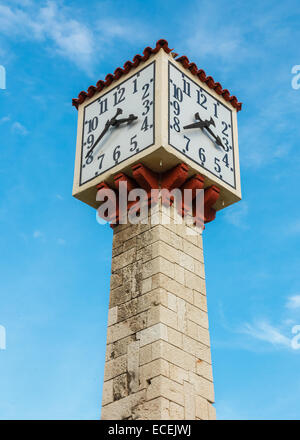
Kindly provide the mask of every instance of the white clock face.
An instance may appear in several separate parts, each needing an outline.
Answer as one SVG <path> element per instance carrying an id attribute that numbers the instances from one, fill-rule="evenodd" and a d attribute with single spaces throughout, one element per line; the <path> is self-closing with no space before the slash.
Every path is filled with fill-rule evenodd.
<path id="1" fill-rule="evenodd" d="M 169 144 L 215 176 L 232 187 L 236 189 L 232 119 L 232 112 L 224 105 L 178 69 L 171 63 L 169 63 Z"/>
<path id="2" fill-rule="evenodd" d="M 119 85 L 89 104 L 84 109 L 84 115 L 82 139 L 81 160 L 80 185 L 84 184 L 132 156 L 154 144 L 154 101 L 155 79 L 155 61 Z"/>

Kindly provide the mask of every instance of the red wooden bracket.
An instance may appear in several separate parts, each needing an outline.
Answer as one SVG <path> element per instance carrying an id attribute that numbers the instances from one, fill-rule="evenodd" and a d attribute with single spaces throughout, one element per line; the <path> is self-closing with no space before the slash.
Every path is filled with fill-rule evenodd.
<path id="1" fill-rule="evenodd" d="M 175 188 L 180 188 L 186 180 L 188 176 L 188 167 L 185 163 L 181 163 L 165 173 L 162 178 L 161 183 L 161 188 L 165 188 L 169 190 L 171 190 Z"/>
<path id="2" fill-rule="evenodd" d="M 205 223 L 207 223 L 215 219 L 216 215 L 216 210 L 212 208 L 212 207 L 218 199 L 220 193 L 220 189 L 214 185 L 212 185 L 212 186 L 206 189 L 204 193 L 204 217 Z"/>
<path id="3" fill-rule="evenodd" d="M 136 181 L 139 185 L 142 188 L 149 192 L 153 189 L 157 189 L 159 188 L 159 184 L 158 179 L 156 174 L 148 168 L 143 165 L 143 164 L 140 163 L 133 166 L 132 167 L 133 176 Z"/>
<path id="4" fill-rule="evenodd" d="M 173 189 L 180 188 L 186 180 L 188 176 L 188 167 L 185 163 L 181 163 L 165 173 L 162 178 L 161 183 L 161 190 L 166 189 L 171 192 Z M 162 191 L 162 202 L 164 206 L 169 206 L 175 201 L 173 196 L 170 197 Z"/>
<path id="5" fill-rule="evenodd" d="M 115 184 L 117 190 L 119 190 L 119 186 L 121 182 L 126 182 L 127 184 L 127 192 L 131 191 L 131 190 L 136 188 L 137 186 L 133 179 L 132 179 L 123 173 L 122 172 L 114 176 L 114 180 Z"/>
<path id="6" fill-rule="evenodd" d="M 191 214 L 191 208 L 193 207 L 189 207 L 185 202 L 184 197 L 184 190 L 187 189 L 192 190 L 192 198 L 191 196 L 192 201 L 194 200 L 197 194 L 197 190 L 199 190 L 203 189 L 204 185 L 204 178 L 201 174 L 197 174 L 185 182 L 180 188 L 182 192 L 182 205 L 180 214 L 183 216 L 189 212 L 189 210 Z"/>
<path id="7" fill-rule="evenodd" d="M 119 219 L 119 200 L 118 195 L 115 190 L 108 186 L 105 182 L 101 182 L 101 183 L 97 185 L 97 189 L 98 189 L 97 193 L 102 190 L 106 190 L 108 189 L 114 192 L 116 196 L 116 204 L 115 209 L 111 216 L 104 219 L 112 223 L 118 223 Z M 111 201 L 113 205 L 114 200 L 110 197 L 109 191 L 106 195 L 109 200 L 111 200 Z"/>

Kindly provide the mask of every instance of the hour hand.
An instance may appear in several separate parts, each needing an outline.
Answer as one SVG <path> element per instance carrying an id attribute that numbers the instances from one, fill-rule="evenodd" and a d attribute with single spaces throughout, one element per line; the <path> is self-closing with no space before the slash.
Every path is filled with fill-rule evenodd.
<path id="1" fill-rule="evenodd" d="M 215 127 L 215 123 L 213 119 L 212 118 L 209 120 L 202 120 L 200 117 L 198 111 L 195 115 L 195 118 L 198 122 L 193 123 L 183 127 L 185 129 L 199 128 L 201 129 L 209 127 L 210 125 L 214 125 Z"/>
<path id="2" fill-rule="evenodd" d="M 92 147 L 87 153 L 85 157 L 87 158 L 89 156 L 96 146 L 106 133 L 110 127 L 111 126 L 115 124 L 116 119 L 118 115 L 122 114 L 123 110 L 121 108 L 117 108 L 115 116 L 108 120 L 107 121 L 101 133 L 98 137 L 94 143 Z"/>
<path id="3" fill-rule="evenodd" d="M 112 122 L 112 126 L 118 127 L 120 124 L 125 123 L 131 124 L 134 120 L 138 119 L 138 117 L 132 114 L 130 114 L 128 118 L 116 119 Z"/>

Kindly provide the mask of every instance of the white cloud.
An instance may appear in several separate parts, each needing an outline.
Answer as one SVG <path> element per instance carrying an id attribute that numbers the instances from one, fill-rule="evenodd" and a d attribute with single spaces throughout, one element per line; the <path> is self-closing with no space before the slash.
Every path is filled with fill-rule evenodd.
<path id="1" fill-rule="evenodd" d="M 35 230 L 33 233 L 33 238 L 38 239 L 43 237 L 43 233 L 39 230 Z"/>
<path id="2" fill-rule="evenodd" d="M 299 309 L 300 307 L 300 295 L 294 295 L 289 297 L 287 303 L 286 302 L 286 307 L 290 309 Z"/>
<path id="3" fill-rule="evenodd" d="M 48 1 L 45 6 L 39 7 L 35 4 L 29 1 L 27 2 L 16 2 L 12 5 L 0 5 L 0 32 L 10 38 L 17 37 L 26 40 L 36 41 L 38 43 L 43 43 L 43 48 L 47 50 L 51 55 L 56 54 L 68 59 L 88 74 L 92 74 L 93 64 L 99 62 L 100 59 L 107 55 L 107 46 L 115 44 L 115 40 L 131 42 L 135 42 L 139 36 L 144 35 L 144 27 L 138 22 L 134 24 L 128 23 L 123 19 L 114 19 L 103 15 L 99 21 L 99 15 L 95 17 L 95 23 L 89 21 L 89 27 L 84 21 L 77 18 L 79 15 L 74 8 L 70 9 L 61 2 L 59 4 L 54 1 Z M 134 32 L 131 31 L 134 25 Z"/>
<path id="4" fill-rule="evenodd" d="M 25 136 L 26 135 L 28 134 L 28 131 L 25 126 L 18 122 L 14 122 L 11 128 L 13 132 L 18 133 Z"/>
<path id="5" fill-rule="evenodd" d="M 55 52 L 67 58 L 85 70 L 89 70 L 88 64 L 90 63 L 92 54 L 94 49 L 94 42 L 92 33 L 84 23 L 67 16 L 63 7 L 58 8 L 55 2 L 49 1 L 44 8 L 37 9 L 35 5 L 30 9 L 31 3 L 25 4 L 26 8 L 14 7 L 9 7 L 4 5 L 0 5 L 0 32 L 10 36 L 21 36 L 28 40 L 35 40 L 44 42 L 46 39 L 50 43 L 49 48 L 54 49 Z"/>
<path id="6" fill-rule="evenodd" d="M 0 119 L 0 124 L 7 122 L 11 121 L 10 120 L 10 117 L 9 116 L 5 116 Z"/>
<path id="7" fill-rule="evenodd" d="M 270 343 L 275 346 L 290 348 L 291 346 L 291 339 L 284 335 L 281 330 L 273 326 L 264 320 L 260 320 L 253 323 L 254 324 L 246 323 L 240 330 L 240 332 L 252 337 L 253 338 Z"/>

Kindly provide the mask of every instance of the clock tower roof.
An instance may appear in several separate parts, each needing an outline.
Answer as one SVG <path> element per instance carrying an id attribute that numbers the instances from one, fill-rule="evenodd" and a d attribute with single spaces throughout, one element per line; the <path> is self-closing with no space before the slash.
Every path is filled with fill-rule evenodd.
<path id="1" fill-rule="evenodd" d="M 72 99 L 72 105 L 78 109 L 78 106 L 84 102 L 88 98 L 92 97 L 95 93 L 99 92 L 110 85 L 114 81 L 119 79 L 123 75 L 128 73 L 132 69 L 138 67 L 140 63 L 147 61 L 152 54 L 156 54 L 162 48 L 168 55 L 171 51 L 174 59 L 193 74 L 197 76 L 202 82 L 207 84 L 209 88 L 213 89 L 216 93 L 220 95 L 234 107 L 239 112 L 243 106 L 233 94 L 232 97 L 227 89 L 223 89 L 221 84 L 219 82 L 215 82 L 211 76 L 207 76 L 203 69 L 199 69 L 195 63 L 190 63 L 188 58 L 185 56 L 180 56 L 180 57 L 169 48 L 167 40 L 161 39 L 157 41 L 155 48 L 147 47 L 143 50 L 143 55 L 136 54 L 131 62 L 130 60 L 125 62 L 123 68 L 119 67 L 113 72 L 115 73 L 106 75 L 105 80 L 100 80 L 96 83 L 96 87 L 92 85 L 88 88 L 87 92 L 83 91 L 80 92 L 77 98 Z"/>

